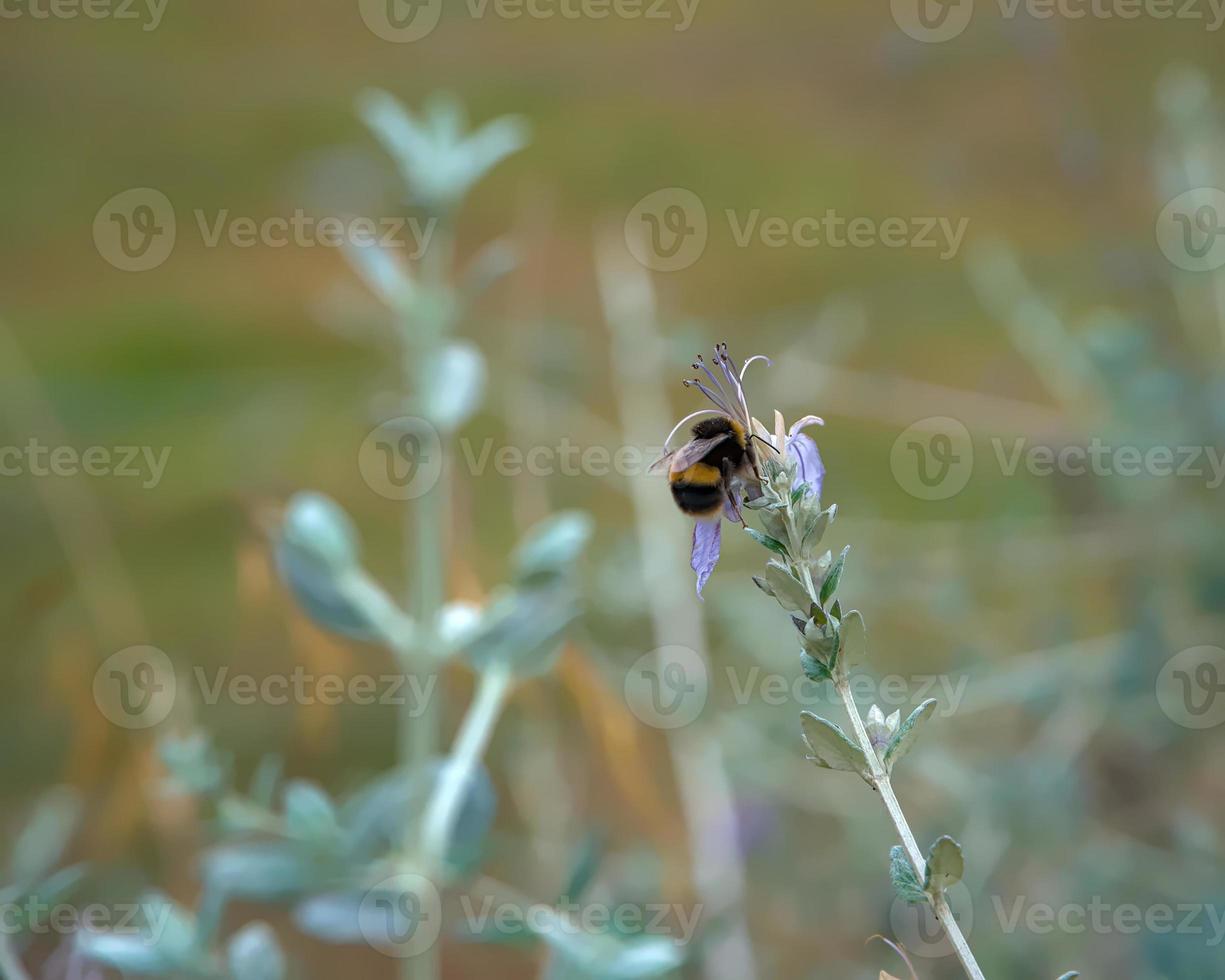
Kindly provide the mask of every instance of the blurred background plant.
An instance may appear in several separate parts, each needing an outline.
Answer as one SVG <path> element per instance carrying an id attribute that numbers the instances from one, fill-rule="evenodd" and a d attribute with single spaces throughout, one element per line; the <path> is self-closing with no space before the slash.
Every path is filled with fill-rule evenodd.
<path id="1" fill-rule="evenodd" d="M 908 973 L 875 933 L 901 940 L 923 980 L 960 975 L 899 917 L 881 849 L 890 823 L 802 759 L 795 708 L 836 714 L 836 698 L 814 685 L 767 697 L 765 678 L 796 679 L 794 628 L 747 586 L 759 549 L 729 546 L 701 608 L 666 591 L 675 578 L 689 601 L 688 529 L 659 482 L 597 469 L 511 470 L 481 449 L 649 446 L 693 405 L 674 380 L 714 340 L 775 355 L 776 366 L 749 384 L 789 416 L 820 413 L 827 496 L 845 506 L 828 546 L 855 545 L 841 585 L 872 623 L 875 688 L 852 689 L 859 707 L 906 715 L 933 696 L 938 714 L 895 778 L 919 840 L 952 834 L 965 850 L 969 940 L 987 976 L 1193 977 L 1219 973 L 1212 930 L 1030 929 L 1023 914 L 1036 905 L 1222 908 L 1220 730 L 1188 728 L 1164 712 L 1153 688 L 1178 650 L 1220 642 L 1223 585 L 1217 494 L 1200 478 L 1004 474 L 996 445 L 1216 445 L 1221 429 L 1220 272 L 1180 269 L 1162 255 L 1153 224 L 1177 194 L 1222 184 L 1219 36 L 1190 20 L 1007 17 L 981 4 L 961 36 L 935 45 L 908 38 L 887 10 L 844 0 L 814 8 L 702 0 L 686 30 L 652 20 L 476 17 L 451 4 L 430 36 L 396 45 L 368 30 L 358 6 L 220 2 L 168 7 L 156 31 L 119 20 L 6 19 L 1 220 L 0 419 L 6 445 L 172 447 L 163 480 L 5 475 L 7 644 L 0 727 L 7 748 L 0 812 L 13 843 L 53 783 L 76 788 L 81 818 L 48 868 L 89 864 L 66 902 L 144 903 L 207 968 L 269 976 L 393 975 L 401 968 L 372 947 L 320 939 L 310 926 L 353 921 L 351 876 L 393 854 L 384 877 L 420 873 L 412 813 L 422 813 L 485 670 L 435 641 L 501 608 L 493 583 L 526 589 L 515 546 L 550 513 L 592 514 L 586 573 L 564 575 L 585 610 L 549 673 L 518 686 L 455 821 L 453 886 L 523 904 L 579 893 L 587 903 L 705 905 L 712 893 L 732 896 L 706 913 L 678 975 L 836 978 Z M 152 642 L 189 676 L 383 673 L 431 654 L 433 717 L 381 705 L 177 703 L 168 738 L 122 729 L 97 710 L 94 673 L 116 650 Z M 370 248 L 349 254 L 361 284 L 334 248 L 208 245 L 197 218 L 282 216 L 404 216 L 440 234 L 411 266 Z M 961 252 L 943 262 L 933 249 L 739 245 L 726 214 L 818 218 L 831 206 L 844 216 L 969 218 Z M 361 437 L 396 417 L 428 418 L 432 390 L 463 420 L 434 426 L 448 461 L 441 492 L 397 505 L 370 486 Z M 622 220 L 643 197 L 669 186 L 694 191 L 710 223 L 705 251 L 689 268 L 647 276 L 622 247 Z M 89 227 L 109 197 L 138 186 L 160 189 L 173 204 L 179 231 L 172 255 L 154 270 L 123 273 L 98 253 Z M 677 730 L 653 730 L 624 696 L 627 674 L 669 642 L 700 653 L 710 683 L 699 719 Z M 960 420 L 975 450 L 969 482 L 944 500 L 915 497 L 889 463 L 907 427 L 937 416 Z M 439 945 L 444 976 L 583 974 L 539 937 L 508 945 L 449 935 Z M 425 97 L 442 87 L 461 93 L 476 120 L 514 112 L 532 121 L 532 149 L 508 156 L 478 184 L 464 165 L 405 190 L 405 159 L 447 159 L 463 145 L 488 162 L 522 142 L 520 125 L 503 123 L 468 145 L 454 103 Z M 70 976 L 72 942 L 29 932 L 8 941 L 33 977 Z M 440 330 L 407 356 L 399 307 L 411 294 Z M 331 545 L 298 551 L 297 522 L 334 531 Z M 405 140 L 402 110 L 371 85 L 401 96 L 419 136 Z"/>

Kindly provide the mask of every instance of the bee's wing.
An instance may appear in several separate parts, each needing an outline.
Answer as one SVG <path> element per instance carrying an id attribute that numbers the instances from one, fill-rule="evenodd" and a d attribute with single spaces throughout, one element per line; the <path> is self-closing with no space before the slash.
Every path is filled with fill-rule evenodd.
<path id="1" fill-rule="evenodd" d="M 695 439 L 680 448 L 672 455 L 669 470 L 674 473 L 682 471 L 702 459 L 714 448 L 732 437 L 732 433 L 727 432 L 709 438 Z"/>

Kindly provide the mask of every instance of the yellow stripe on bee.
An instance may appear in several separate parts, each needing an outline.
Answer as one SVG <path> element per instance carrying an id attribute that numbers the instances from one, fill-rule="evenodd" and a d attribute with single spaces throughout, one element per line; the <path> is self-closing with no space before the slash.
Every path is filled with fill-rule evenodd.
<path id="1" fill-rule="evenodd" d="M 674 483 L 685 483 L 707 485 L 712 485 L 721 480 L 722 476 L 721 472 L 718 468 L 702 462 L 697 462 L 682 471 L 670 474 L 670 480 Z"/>

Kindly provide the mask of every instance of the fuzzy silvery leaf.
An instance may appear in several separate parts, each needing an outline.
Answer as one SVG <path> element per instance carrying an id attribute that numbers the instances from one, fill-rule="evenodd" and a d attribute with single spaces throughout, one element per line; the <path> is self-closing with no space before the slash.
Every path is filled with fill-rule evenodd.
<path id="1" fill-rule="evenodd" d="M 644 980 L 665 975 L 677 969 L 684 962 L 684 951 L 671 939 L 659 937 L 624 940 L 604 932 L 586 932 L 571 923 L 563 923 L 559 917 L 531 916 L 529 920 L 537 934 L 549 945 L 562 964 L 593 980 Z"/>
<path id="2" fill-rule="evenodd" d="M 781 542 L 773 537 L 755 529 L 747 526 L 744 529 L 755 541 L 772 551 L 782 556 L 787 557 L 788 553 L 785 545 Z"/>
<path id="3" fill-rule="evenodd" d="M 215 794 L 222 789 L 227 779 L 229 770 L 228 760 L 223 758 L 216 750 L 209 736 L 201 731 L 194 731 L 183 735 L 170 734 L 158 739 L 157 747 L 159 758 L 168 771 L 174 787 L 188 793 L 207 796 Z"/>
<path id="4" fill-rule="evenodd" d="M 287 836 L 312 844 L 324 844 L 335 839 L 339 832 L 336 810 L 329 797 L 320 787 L 306 780 L 293 780 L 284 789 L 284 810 Z"/>
<path id="5" fill-rule="evenodd" d="M 318 625 L 337 633 L 354 639 L 371 642 L 379 639 L 379 633 L 366 611 L 353 601 L 351 597 L 340 588 L 340 580 L 330 571 L 302 558 L 300 553 L 280 543 L 277 548 L 277 567 L 283 581 L 304 613 Z"/>
<path id="6" fill-rule="evenodd" d="M 851 741 L 836 724 L 811 712 L 803 711 L 801 717 L 804 738 L 811 754 L 809 759 L 819 766 L 830 769 L 855 772 L 865 777 L 869 770 L 868 763 L 862 750 Z"/>
<path id="7" fill-rule="evenodd" d="M 84 930 L 76 935 L 76 953 L 83 958 L 119 970 L 124 976 L 133 975 L 144 976 L 165 975 L 189 965 L 175 962 L 166 951 L 150 943 L 147 937 L 143 936 Z"/>
<path id="8" fill-rule="evenodd" d="M 507 589 L 487 607 L 480 630 L 467 646 L 466 655 L 476 669 L 484 670 L 496 663 L 508 666 L 519 677 L 539 675 L 551 669 L 560 651 L 564 632 L 581 611 L 577 597 L 571 588 L 562 581 L 540 588 Z"/>
<path id="9" fill-rule="evenodd" d="M 818 682 L 831 679 L 831 672 L 826 665 L 808 653 L 802 651 L 800 657 L 801 670 L 809 679 Z"/>
<path id="10" fill-rule="evenodd" d="M 7 877 L 14 884 L 28 886 L 49 873 L 61 859 L 78 824 L 81 808 L 80 797 L 70 787 L 57 787 L 48 791 L 40 798 L 24 828 L 13 843 Z"/>
<path id="11" fill-rule="evenodd" d="M 823 606 L 833 596 L 837 588 L 845 563 L 846 557 L 850 549 L 848 544 L 833 563 L 820 588 L 820 601 Z"/>
<path id="12" fill-rule="evenodd" d="M 299 555 L 304 560 L 333 571 L 342 571 L 354 567 L 359 561 L 359 546 L 357 533 L 351 518 L 335 501 L 323 494 L 302 490 L 291 497 L 286 508 L 280 539 L 283 546 Z"/>
<path id="13" fill-rule="evenodd" d="M 504 117 L 487 124 L 469 135 L 463 134 L 466 123 L 461 107 L 454 98 L 444 93 L 435 94 L 426 101 L 420 118 L 413 116 L 389 94 L 379 91 L 364 92 L 359 101 L 359 110 L 364 120 L 394 159 L 414 199 L 434 211 L 449 209 L 487 172 L 501 160 L 527 144 L 527 126 L 517 118 Z"/>
<path id="14" fill-rule="evenodd" d="M 327 943 L 338 945 L 357 945 L 367 943 L 367 935 L 378 935 L 380 929 L 386 929 L 385 922 L 371 924 L 362 922 L 364 918 L 376 916 L 384 921 L 387 915 L 381 911 L 375 912 L 373 904 L 367 901 L 367 893 L 362 891 L 336 891 L 314 895 L 295 906 L 293 912 L 293 922 L 301 932 Z"/>
<path id="15" fill-rule="evenodd" d="M 942 891 L 961 880 L 964 873 L 964 858 L 959 844 L 946 834 L 935 841 L 929 851 L 927 862 L 925 887 L 933 888 L 937 891 Z"/>
<path id="16" fill-rule="evenodd" d="M 890 878 L 897 896 L 909 904 L 919 904 L 927 901 L 928 899 L 914 869 L 901 845 L 894 845 L 890 852 Z"/>
<path id="17" fill-rule="evenodd" d="M 1057 980 L 1075 980 L 1080 977 L 1080 973 L 1077 971 L 1070 971 L 1060 976 Z"/>
<path id="18" fill-rule="evenodd" d="M 807 615 L 812 601 L 805 588 L 781 563 L 772 560 L 767 564 L 765 578 L 771 589 L 771 593 L 786 611 Z"/>
<path id="19" fill-rule="evenodd" d="M 213 849 L 202 858 L 201 872 L 206 885 L 229 896 L 257 901 L 285 901 L 309 891 L 328 879 L 335 869 L 323 856 L 289 842 L 274 841 L 229 844 Z"/>
<path id="20" fill-rule="evenodd" d="M 9 923 L 15 931 L 44 932 L 53 927 L 49 917 L 79 886 L 86 876 L 86 866 L 78 864 L 66 867 L 54 872 L 32 887 L 17 886 L 0 892 L 0 908 L 8 909 L 13 913 Z"/>
<path id="21" fill-rule="evenodd" d="M 809 619 L 802 630 L 802 646 L 805 652 L 829 668 L 837 666 L 840 635 L 840 629 L 837 623 L 831 620 L 826 620 L 823 626 L 814 619 Z"/>
<path id="22" fill-rule="evenodd" d="M 429 356 L 421 375 L 422 387 L 421 399 L 423 414 L 443 432 L 454 432 L 475 413 L 480 404 L 486 381 L 487 373 L 484 358 L 479 349 L 464 340 L 449 343 Z"/>
<path id="23" fill-rule="evenodd" d="M 824 535 L 837 513 L 837 505 L 832 505 L 824 511 L 820 510 L 817 498 L 809 497 L 803 502 L 802 509 L 800 550 L 802 559 L 811 561 L 816 554 Z"/>
<path id="24" fill-rule="evenodd" d="M 594 523 L 590 515 L 581 511 L 563 511 L 543 520 L 528 530 L 517 546 L 513 559 L 516 580 L 523 582 L 549 578 L 565 573 L 577 562 L 590 539 L 594 529 Z"/>
<path id="25" fill-rule="evenodd" d="M 283 980 L 286 973 L 285 957 L 273 930 L 264 922 L 256 921 L 245 926 L 230 939 L 227 949 L 227 957 L 231 980 Z"/>
<path id="26" fill-rule="evenodd" d="M 445 604 L 439 614 L 437 629 L 439 639 L 448 652 L 461 649 L 480 632 L 482 613 L 481 607 L 473 603 L 462 601 L 455 601 Z"/>
<path id="27" fill-rule="evenodd" d="M 883 757 L 883 762 L 887 772 L 891 772 L 895 764 L 908 753 L 917 739 L 920 726 L 933 714 L 937 704 L 936 699 L 927 699 L 913 711 L 901 725 L 891 741 Z"/>
<path id="28" fill-rule="evenodd" d="M 282 756 L 270 753 L 261 757 L 251 777 L 248 794 L 252 801 L 265 808 L 271 808 L 284 768 Z"/>
<path id="29" fill-rule="evenodd" d="M 364 640 L 374 640 L 378 633 L 367 612 L 357 605 L 340 584 L 358 566 L 359 550 L 357 534 L 352 522 L 342 508 L 325 495 L 311 492 L 299 492 L 290 500 L 276 545 L 277 566 L 281 577 L 304 611 L 320 625 L 347 636 Z"/>
<path id="30" fill-rule="evenodd" d="M 777 541 L 782 542 L 787 540 L 789 536 L 785 513 L 785 508 L 766 508 L 756 512 L 765 535 Z"/>
<path id="31" fill-rule="evenodd" d="M 409 270 L 405 264 L 393 255 L 391 251 L 374 242 L 359 245 L 349 244 L 344 251 L 351 265 L 367 285 L 389 309 L 401 313 L 409 309 L 416 294 L 416 289 Z"/>
<path id="32" fill-rule="evenodd" d="M 850 610 L 839 621 L 840 642 L 839 663 L 844 673 L 864 662 L 867 654 L 866 627 L 862 616 L 858 610 Z"/>

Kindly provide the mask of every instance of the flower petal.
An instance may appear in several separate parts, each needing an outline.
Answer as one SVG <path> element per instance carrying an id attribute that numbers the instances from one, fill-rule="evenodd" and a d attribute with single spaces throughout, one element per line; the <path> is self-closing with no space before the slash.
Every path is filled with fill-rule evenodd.
<path id="1" fill-rule="evenodd" d="M 789 435 L 794 436 L 810 425 L 824 425 L 824 420 L 819 417 L 812 415 L 808 415 L 796 421 L 789 429 Z"/>
<path id="2" fill-rule="evenodd" d="M 788 452 L 798 460 L 796 480 L 808 484 L 812 491 L 820 499 L 825 471 L 824 465 L 815 442 L 805 434 L 800 433 L 787 438 Z"/>
<path id="3" fill-rule="evenodd" d="M 694 525 L 691 565 L 697 577 L 697 596 L 701 597 L 702 591 L 720 556 L 721 531 L 722 519 L 711 521 L 699 521 Z"/>

